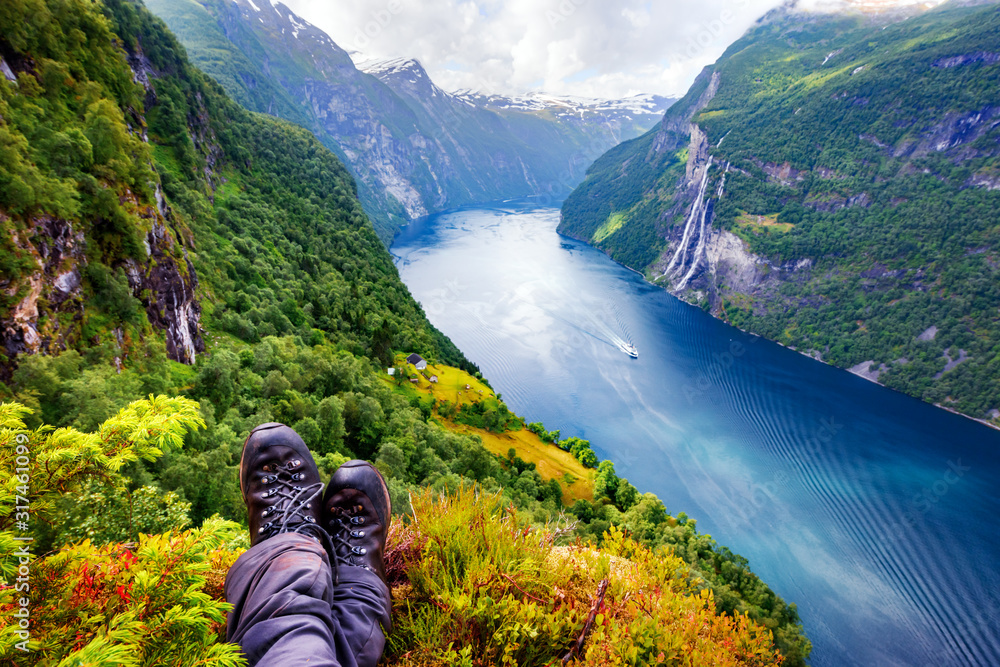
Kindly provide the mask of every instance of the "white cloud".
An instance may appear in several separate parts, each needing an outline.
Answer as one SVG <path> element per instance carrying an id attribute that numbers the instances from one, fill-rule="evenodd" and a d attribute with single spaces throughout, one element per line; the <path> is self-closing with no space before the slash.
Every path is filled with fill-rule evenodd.
<path id="1" fill-rule="evenodd" d="M 521 93 L 532 91 L 600 97 L 620 97 L 639 92 L 681 95 L 701 69 L 713 61 L 757 19 L 781 0 L 284 0 L 291 9 L 325 31 L 343 48 L 374 58 L 407 57 L 419 59 L 437 84 L 448 91 L 465 88 L 502 93 Z"/>

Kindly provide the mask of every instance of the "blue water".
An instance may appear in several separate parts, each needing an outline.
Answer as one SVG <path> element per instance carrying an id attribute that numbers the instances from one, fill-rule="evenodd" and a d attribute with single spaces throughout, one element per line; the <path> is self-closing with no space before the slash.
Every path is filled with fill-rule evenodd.
<path id="1" fill-rule="evenodd" d="M 402 277 L 434 322 L 476 363 L 515 412 L 563 433 L 591 439 L 595 450 L 641 490 L 657 493 L 672 513 L 683 512 L 698 520 L 698 529 L 750 559 L 751 567 L 786 600 L 796 603 L 813 646 L 812 665 L 1000 665 L 1000 432 L 912 399 L 733 328 L 676 299 L 586 245 L 556 234 L 558 209 L 514 202 L 438 215 L 405 229 L 392 246 Z M 635 344 L 641 356 L 633 361 L 616 346 L 622 340 Z"/>

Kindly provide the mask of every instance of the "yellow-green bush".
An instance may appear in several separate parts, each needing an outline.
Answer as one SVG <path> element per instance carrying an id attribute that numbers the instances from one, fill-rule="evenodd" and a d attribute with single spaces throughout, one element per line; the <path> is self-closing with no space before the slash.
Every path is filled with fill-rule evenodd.
<path id="1" fill-rule="evenodd" d="M 402 665 L 550 665 L 566 656 L 582 631 L 603 579 L 609 583 L 581 652 L 572 655 L 571 662 L 592 665 L 714 665 L 751 666 L 780 664 L 783 660 L 774 647 L 771 632 L 742 615 L 716 614 L 712 594 L 689 579 L 687 563 L 663 550 L 651 551 L 613 528 L 599 551 L 588 546 L 554 547 L 551 535 L 522 526 L 500 497 L 464 489 L 452 496 L 440 496 L 429 491 L 412 499 L 414 522 L 394 529 L 389 572 L 397 581 L 393 636 L 389 637 L 388 663 Z"/>

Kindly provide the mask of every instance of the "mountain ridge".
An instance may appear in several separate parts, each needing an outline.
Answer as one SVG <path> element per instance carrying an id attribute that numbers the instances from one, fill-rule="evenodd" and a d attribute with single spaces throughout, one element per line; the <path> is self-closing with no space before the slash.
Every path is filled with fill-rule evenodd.
<path id="1" fill-rule="evenodd" d="M 682 298 L 735 325 L 933 403 L 997 424 L 998 361 L 991 351 L 1000 334 L 989 306 L 1000 298 L 992 284 L 998 250 L 995 199 L 998 117 L 995 79 L 988 74 L 996 48 L 992 31 L 1000 19 L 996 4 L 968 7 L 947 4 L 908 17 L 790 12 L 786 6 L 769 14 L 700 75 L 686 96 L 666 113 L 659 126 L 640 138 L 614 148 L 595 162 L 583 184 L 565 202 L 560 230 L 594 244 Z M 613 215 L 618 224 L 614 233 L 595 241 Z M 941 334 L 921 339 L 932 326 Z"/>
<path id="2" fill-rule="evenodd" d="M 584 118 L 567 118 L 537 110 L 501 109 L 460 100 L 436 86 L 416 60 L 396 59 L 397 64 L 406 64 L 406 73 L 385 70 L 374 76 L 357 69 L 347 52 L 280 2 L 255 4 L 241 0 L 150 0 L 149 5 L 181 38 L 196 63 L 219 80 L 235 99 L 257 111 L 274 113 L 309 128 L 351 168 L 358 183 L 359 196 L 386 244 L 403 223 L 447 208 L 514 197 L 541 195 L 562 198 L 583 176 L 584 168 L 592 159 L 624 137 L 638 135 L 658 120 L 658 113 L 631 114 L 595 109 Z M 648 103 L 660 112 L 670 102 L 665 98 L 651 98 Z"/>

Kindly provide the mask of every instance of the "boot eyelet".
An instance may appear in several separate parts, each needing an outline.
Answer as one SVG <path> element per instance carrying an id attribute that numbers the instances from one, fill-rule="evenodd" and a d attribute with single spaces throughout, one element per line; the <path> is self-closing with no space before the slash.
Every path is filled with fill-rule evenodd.
<path id="1" fill-rule="evenodd" d="M 304 476 L 302 473 L 294 473 L 291 477 L 292 480 L 295 481 L 301 480 Z"/>
<path id="2" fill-rule="evenodd" d="M 260 527 L 260 531 L 264 531 L 269 528 L 273 525 L 273 522 L 268 522 L 266 523 Z"/>
<path id="3" fill-rule="evenodd" d="M 350 523 L 356 525 L 360 525 L 364 524 L 365 520 L 364 517 L 356 516 L 358 517 L 351 517 Z"/>
<path id="4" fill-rule="evenodd" d="M 301 465 L 301 461 L 297 459 L 289 462 L 288 466 L 288 469 L 293 469 Z"/>
<path id="5" fill-rule="evenodd" d="M 365 537 L 365 532 L 363 531 L 356 530 L 351 532 L 350 534 L 352 538 L 361 538 Z"/>
<path id="6" fill-rule="evenodd" d="M 315 523 L 315 521 L 314 517 L 307 515 L 305 519 L 307 522 L 311 523 Z"/>
<path id="7" fill-rule="evenodd" d="M 364 555 L 368 552 L 367 551 L 364 547 L 352 547 L 351 552 L 357 555 Z"/>
<path id="8" fill-rule="evenodd" d="M 272 467 L 268 464 L 264 465 L 261 469 L 263 472 L 270 472 L 271 468 Z"/>

